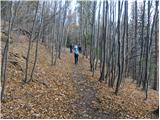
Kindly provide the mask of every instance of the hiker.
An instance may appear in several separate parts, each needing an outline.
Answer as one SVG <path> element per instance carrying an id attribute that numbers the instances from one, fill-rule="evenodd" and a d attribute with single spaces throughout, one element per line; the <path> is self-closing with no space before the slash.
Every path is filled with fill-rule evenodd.
<path id="1" fill-rule="evenodd" d="M 80 54 L 81 52 L 81 47 L 79 43 L 78 47 Z"/>
<path id="2" fill-rule="evenodd" d="M 74 47 L 74 52 L 75 64 L 78 64 L 78 59 L 79 53 L 78 46 L 76 44 Z"/>
<path id="3" fill-rule="evenodd" d="M 72 52 L 73 47 L 71 43 L 70 45 L 70 53 L 72 53 Z"/>

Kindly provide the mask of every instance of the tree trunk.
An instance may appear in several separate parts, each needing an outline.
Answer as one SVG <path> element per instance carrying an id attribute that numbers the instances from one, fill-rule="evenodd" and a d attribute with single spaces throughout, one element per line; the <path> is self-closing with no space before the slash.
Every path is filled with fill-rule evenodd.
<path id="1" fill-rule="evenodd" d="M 103 56 L 102 67 L 101 74 L 99 80 L 100 81 L 106 80 L 105 79 L 105 74 L 104 76 L 105 71 L 105 67 L 106 57 L 106 36 L 107 22 L 108 8 L 108 1 L 104 2 L 103 3 L 103 29 L 102 33 L 103 45 Z M 106 6 L 105 5 L 106 2 Z M 106 11 L 105 8 L 106 7 Z"/>
<path id="2" fill-rule="evenodd" d="M 11 2 L 10 11 L 9 28 L 8 26 L 8 36 L 5 46 L 2 56 L 2 60 L 1 73 L 2 88 L 1 91 L 1 101 L 3 99 L 5 86 L 6 82 L 6 77 L 7 67 L 8 59 L 9 45 L 10 40 L 11 36 L 12 24 L 14 15 L 13 14 L 13 2 Z"/>
<path id="3" fill-rule="evenodd" d="M 43 22 L 42 23 L 43 19 L 42 21 L 43 17 L 44 12 L 43 14 L 45 2 L 43 1 L 42 15 L 41 20 L 39 31 L 39 33 L 38 37 L 36 41 L 36 45 L 35 56 L 34 62 L 31 74 L 30 78 L 28 82 L 32 81 L 33 76 L 35 68 L 37 62 L 38 52 L 38 46 L 41 33 L 42 29 L 42 24 Z"/>
<path id="4" fill-rule="evenodd" d="M 142 22 L 141 35 L 141 48 L 140 59 L 139 66 L 140 68 L 139 69 L 140 77 L 138 85 L 140 88 L 142 81 L 143 77 L 142 79 L 143 72 L 142 69 L 143 65 L 142 67 L 143 63 L 143 60 L 142 62 L 143 56 L 143 50 L 144 52 L 143 48 L 144 50 L 143 46 L 144 42 L 143 43 L 144 39 L 143 37 L 144 35 L 144 24 L 145 10 L 145 0 L 143 3 L 143 9 Z"/>
<path id="5" fill-rule="evenodd" d="M 121 52 L 120 45 L 121 47 L 120 42 L 120 1 L 118 1 L 118 25 L 117 26 L 118 36 L 117 40 L 118 38 L 118 75 L 116 87 L 115 94 L 117 95 L 120 84 L 121 78 L 120 76 L 121 72 L 120 58 L 120 50 Z"/>
<path id="6" fill-rule="evenodd" d="M 158 79 L 159 81 L 158 77 L 159 79 L 158 70 L 159 72 L 158 65 L 159 65 L 158 62 L 159 64 L 158 60 L 159 61 L 158 57 L 159 59 L 158 55 L 159 56 L 158 52 L 159 53 L 158 45 L 159 45 L 158 37 L 159 39 L 158 34 L 158 15 L 159 17 L 158 13 L 158 9 L 159 1 L 156 1 L 156 7 L 155 11 L 157 11 L 157 13 L 155 19 L 155 64 L 156 64 L 154 77 L 154 81 L 153 88 L 154 90 L 158 90 Z"/>
<path id="7" fill-rule="evenodd" d="M 56 51 L 55 56 L 54 65 L 56 65 L 58 55 L 57 57 L 58 53 L 58 51 L 60 44 L 60 29 L 61 25 L 60 25 L 61 11 L 61 5 L 62 3 L 60 1 L 60 7 L 59 5 L 60 11 L 59 16 L 58 21 L 59 19 L 58 24 L 58 30 L 57 28 L 58 33 L 57 34 L 57 38 L 55 42 L 55 48 L 56 50 L 55 53 Z"/>
<path id="8" fill-rule="evenodd" d="M 38 11 L 39 2 L 37 2 L 36 9 L 36 13 L 35 14 L 33 23 L 31 33 L 29 40 L 29 44 L 27 53 L 26 62 L 25 75 L 25 77 L 23 81 L 24 82 L 26 83 L 28 79 L 28 70 L 29 60 L 31 47 L 32 39 L 35 25 L 37 13 Z"/>
<path id="9" fill-rule="evenodd" d="M 148 18 L 147 31 L 147 35 L 145 41 L 146 39 L 146 52 L 145 65 L 145 77 L 144 75 L 145 80 L 144 78 L 145 82 L 144 80 L 145 84 L 144 82 L 145 85 L 144 88 L 145 86 L 146 98 L 145 99 L 149 98 L 148 97 L 148 60 L 149 46 L 149 39 L 150 35 L 149 37 L 150 22 L 150 1 L 148 1 Z"/>
<path id="10" fill-rule="evenodd" d="M 128 52 L 129 54 L 128 49 L 128 1 L 125 1 L 125 5 L 126 19 L 125 17 L 126 23 L 126 47 L 125 56 L 126 54 L 125 62 L 126 66 L 125 64 L 125 77 L 129 76 L 128 75 Z"/>
<path id="11" fill-rule="evenodd" d="M 56 22 L 55 18 L 56 20 L 55 15 L 53 18 L 53 25 L 52 32 L 53 36 L 52 45 L 52 54 L 51 61 L 51 65 L 53 65 L 53 61 L 54 53 L 54 43 L 53 45 L 55 37 L 55 30 Z M 54 9 L 54 14 L 56 13 L 57 6 L 57 2 L 55 2 Z"/>
<path id="12" fill-rule="evenodd" d="M 100 36 L 99 38 L 99 33 L 100 29 L 99 31 L 100 25 L 100 13 L 101 5 L 101 1 L 99 4 L 98 18 L 98 26 L 97 30 L 98 28 L 97 37 L 97 41 L 96 46 L 97 44 L 96 54 L 96 58 L 95 69 L 96 71 L 98 60 L 99 62 L 99 42 Z"/>

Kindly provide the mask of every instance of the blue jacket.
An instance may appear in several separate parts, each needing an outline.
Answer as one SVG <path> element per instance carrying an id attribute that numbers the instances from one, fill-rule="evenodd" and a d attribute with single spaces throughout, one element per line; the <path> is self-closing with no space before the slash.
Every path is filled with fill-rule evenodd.
<path id="1" fill-rule="evenodd" d="M 74 48 L 74 53 L 78 55 L 79 53 L 79 52 L 78 48 Z"/>

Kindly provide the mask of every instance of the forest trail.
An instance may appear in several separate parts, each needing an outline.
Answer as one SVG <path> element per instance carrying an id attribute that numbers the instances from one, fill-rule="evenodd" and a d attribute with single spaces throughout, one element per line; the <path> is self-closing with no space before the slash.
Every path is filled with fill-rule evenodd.
<path id="1" fill-rule="evenodd" d="M 26 42 L 20 44 L 16 48 L 14 43 L 9 52 L 8 78 L 7 80 L 5 99 L 2 103 L 2 118 L 29 118 L 62 119 L 73 119 L 77 118 L 90 119 L 98 118 L 96 119 L 119 118 L 151 118 L 150 114 L 152 110 L 156 109 L 158 105 L 158 91 L 149 90 L 149 98 L 147 102 L 144 102 L 144 92 L 139 89 L 136 89 L 136 85 L 132 83 L 126 81 L 125 86 L 120 91 L 118 96 L 112 93 L 115 91 L 111 88 L 108 88 L 108 85 L 102 82 L 101 84 L 98 80 L 99 76 L 99 70 L 95 70 L 95 75 L 93 78 L 89 68 L 89 60 L 84 57 L 84 59 L 80 54 L 79 60 L 79 64 L 77 65 L 74 64 L 74 55 L 70 53 L 68 49 L 62 52 L 62 56 L 60 60 L 58 58 L 56 66 L 51 66 L 51 60 L 50 54 L 45 46 L 39 44 L 40 52 L 38 61 L 34 75 L 33 81 L 28 84 L 22 84 L 22 79 L 24 78 L 25 54 L 27 47 Z M 30 65 L 29 70 L 33 64 L 34 52 L 32 52 L 31 56 Z M 35 48 L 35 44 L 33 44 L 33 48 Z"/>
<path id="2" fill-rule="evenodd" d="M 1 109 L 0 118 L 7 119 L 32 119 L 36 118 L 43 119 L 55 119 L 96 118 L 143 119 L 158 118 L 159 104 L 159 61 L 158 57 L 159 49 L 159 18 L 159 0 L 137 1 L 131 2 L 128 0 L 123 1 L 105 0 L 101 1 L 95 0 L 77 1 L 79 0 L 69 0 L 27 1 L 19 0 L 5 1 L 1 0 L 1 30 L 0 34 L 1 40 L 1 84 Z M 75 48 L 76 44 L 79 50 L 78 51 L 84 53 L 79 56 L 80 60 L 78 65 L 74 65 L 74 54 L 69 52 L 69 48 Z M 90 68 L 96 68 L 93 76 Z"/>
<path id="3" fill-rule="evenodd" d="M 83 75 L 81 74 L 83 70 L 82 67 L 83 61 L 81 60 L 79 64 L 77 65 L 73 65 L 73 79 L 74 85 L 75 85 L 79 95 L 80 96 L 78 100 L 77 98 L 74 103 L 73 102 L 72 107 L 75 111 L 76 115 L 75 113 L 74 118 L 79 119 L 100 119 L 115 118 L 115 115 L 113 114 L 112 113 L 99 111 L 97 107 L 92 104 L 97 103 L 96 95 L 96 91 L 94 87 L 95 86 L 88 86 L 87 83 L 87 78 Z M 81 59 L 83 58 L 79 58 Z M 77 108 L 75 109 L 73 108 Z"/>

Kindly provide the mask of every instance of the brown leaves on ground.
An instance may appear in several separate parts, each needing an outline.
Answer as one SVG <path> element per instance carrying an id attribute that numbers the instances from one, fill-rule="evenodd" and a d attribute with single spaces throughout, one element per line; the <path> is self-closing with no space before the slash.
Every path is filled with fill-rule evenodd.
<path id="1" fill-rule="evenodd" d="M 151 111 L 152 111 L 158 107 L 158 100 L 159 100 L 157 91 L 149 90 L 148 96 L 149 96 L 148 100 L 146 101 L 144 100 L 145 96 L 144 91 L 141 90 L 136 88 L 136 84 L 135 86 L 133 83 L 126 81 L 125 86 L 126 87 L 122 88 L 117 96 L 114 93 L 113 89 L 109 88 L 105 84 L 101 83 L 98 85 L 97 98 L 100 103 L 100 104 L 102 111 L 112 111 L 118 114 L 119 116 L 119 118 L 151 118 Z"/>
<path id="2" fill-rule="evenodd" d="M 69 110 L 69 105 L 72 101 L 73 98 L 74 100 L 77 96 L 75 92 L 76 92 L 76 90 L 72 84 L 72 70 L 70 66 L 70 64 L 65 64 L 70 61 L 69 56 L 65 56 L 63 55 L 61 60 L 58 60 L 56 66 L 51 66 L 50 63 L 50 54 L 44 46 L 42 45 L 39 46 L 39 53 L 38 64 L 37 64 L 35 72 L 33 81 L 28 84 L 23 84 L 22 79 L 24 78 L 25 58 L 24 56 L 26 56 L 27 44 L 25 43 L 26 44 L 21 44 L 17 47 L 11 47 L 9 54 L 9 55 L 8 78 L 6 82 L 5 95 L 5 99 L 2 103 L 2 118 L 70 118 L 71 114 Z M 31 52 L 31 57 L 29 69 L 31 72 L 31 68 L 33 65 L 34 53 L 34 49 L 32 49 Z"/>
<path id="3" fill-rule="evenodd" d="M 72 108 L 72 103 L 78 99 L 83 99 L 79 95 L 76 87 L 73 81 L 73 67 L 74 63 L 73 56 L 67 51 L 62 53 L 61 60 L 58 60 L 56 66 L 51 66 L 51 54 L 45 46 L 39 44 L 39 53 L 38 62 L 36 66 L 35 73 L 33 79 L 33 81 L 28 84 L 23 84 L 24 73 L 26 57 L 28 43 L 24 42 L 17 45 L 12 44 L 9 54 L 9 62 L 8 66 L 7 73 L 8 78 L 6 82 L 5 95 L 5 99 L 2 103 L 1 110 L 2 114 L 2 118 L 74 118 L 75 111 Z M 84 84 L 86 89 L 90 87 L 96 91 L 96 101 L 91 101 L 91 107 L 100 111 L 112 113 L 116 114 L 118 117 L 116 118 L 151 118 L 151 111 L 157 108 L 159 99 L 158 92 L 153 90 L 149 90 L 148 94 L 148 100 L 144 101 L 145 96 L 143 91 L 136 87 L 136 85 L 126 80 L 125 81 L 117 96 L 114 93 L 113 89 L 109 88 L 106 83 L 101 83 L 98 81 L 99 75 L 99 70 L 95 71 L 95 75 L 93 78 L 90 70 L 89 61 L 81 56 L 80 62 L 77 66 L 79 71 L 83 77 L 82 78 L 86 80 Z M 32 68 L 33 64 L 35 49 L 35 44 L 32 45 L 28 77 L 29 76 Z M 66 52 L 68 54 L 62 54 Z"/>
<path id="4" fill-rule="evenodd" d="M 88 81 L 87 83 L 90 87 L 91 86 L 96 89 L 97 93 L 96 95 L 98 103 L 99 103 L 98 109 L 99 109 L 104 112 L 110 112 L 114 113 L 118 115 L 118 118 L 153 118 L 153 116 L 152 111 L 153 111 L 158 108 L 159 102 L 159 98 L 158 91 L 157 91 L 150 89 L 149 88 L 148 95 L 148 99 L 146 100 L 144 100 L 145 96 L 145 92 L 139 88 L 135 86 L 137 85 L 131 82 L 133 80 L 128 79 L 124 80 L 117 96 L 115 94 L 113 89 L 108 87 L 108 86 L 109 85 L 104 82 L 102 82 L 102 83 L 98 81 L 99 77 L 99 71 L 95 71 L 95 77 L 91 77 L 92 75 L 92 74 L 89 69 L 89 65 L 86 63 L 88 62 L 83 62 L 84 65 L 82 68 L 82 73 L 84 77 L 85 75 Z M 97 103 L 95 103 L 96 105 L 97 107 Z M 84 67 L 84 66 L 87 66 L 88 67 Z"/>

